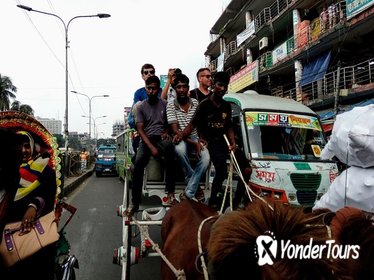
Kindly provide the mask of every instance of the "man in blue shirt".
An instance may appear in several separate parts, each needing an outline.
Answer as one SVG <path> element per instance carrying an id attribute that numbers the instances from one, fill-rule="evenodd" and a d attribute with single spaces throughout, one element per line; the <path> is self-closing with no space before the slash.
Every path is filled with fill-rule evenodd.
<path id="1" fill-rule="evenodd" d="M 135 91 L 133 99 L 133 102 L 131 110 L 128 117 L 128 123 L 130 127 L 136 129 L 135 120 L 133 110 L 134 112 L 134 106 L 138 106 L 136 104 L 140 101 L 142 101 L 148 98 L 146 89 L 147 88 L 143 87 Z M 155 75 L 155 69 L 153 65 L 148 63 L 145 63 L 141 68 L 141 75 L 144 82 L 150 77 Z M 133 139 L 132 145 L 133 147 L 134 152 L 136 152 L 139 145 L 140 137 L 136 133 L 136 135 Z M 163 89 L 159 88 L 158 95 L 160 98 L 161 94 L 162 90 Z"/>

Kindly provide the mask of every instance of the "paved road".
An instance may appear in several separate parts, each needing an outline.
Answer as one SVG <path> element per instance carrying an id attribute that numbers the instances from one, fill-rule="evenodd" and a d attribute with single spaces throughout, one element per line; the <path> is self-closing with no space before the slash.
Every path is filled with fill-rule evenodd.
<path id="1" fill-rule="evenodd" d="M 76 214 L 66 229 L 68 241 L 71 243 L 72 253 L 78 257 L 80 267 L 76 272 L 77 280 L 120 280 L 122 268 L 112 263 L 113 249 L 122 245 L 122 222 L 121 218 L 117 216 L 116 211 L 117 206 L 122 204 L 123 192 L 123 183 L 116 177 L 103 177 L 97 178 L 93 175 L 82 184 L 69 196 L 68 203 L 78 208 Z M 156 258 L 140 259 L 139 264 L 135 265 L 131 267 L 131 280 L 139 279 L 144 280 L 150 279 L 155 280 L 161 279 L 160 275 L 160 258 Z M 160 243 L 160 228 L 156 226 L 150 233 L 155 242 Z M 139 245 L 139 238 L 133 238 L 133 244 Z"/>

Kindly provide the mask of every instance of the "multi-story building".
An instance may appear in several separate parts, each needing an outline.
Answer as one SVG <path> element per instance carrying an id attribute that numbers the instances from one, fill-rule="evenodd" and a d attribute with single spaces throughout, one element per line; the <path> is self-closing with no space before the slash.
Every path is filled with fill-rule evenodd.
<path id="1" fill-rule="evenodd" d="M 264 0 L 260 1 L 232 0 L 228 5 L 211 29 L 211 41 L 205 53 L 211 71 L 227 71 L 231 76 L 229 90 L 238 92 L 253 89 L 261 94 L 272 95 L 293 99 L 302 102 L 318 112 L 329 109 L 333 113 L 337 112 L 342 106 L 373 98 L 374 94 L 374 37 L 374 0 L 363 1 L 357 0 L 336 1 L 290 0 Z"/>
<path id="2" fill-rule="evenodd" d="M 128 117 L 131 111 L 131 107 L 124 107 L 124 122 L 125 128 L 129 128 L 128 119 Z"/>
<path id="3" fill-rule="evenodd" d="M 125 130 L 125 126 L 124 122 L 120 121 L 117 121 L 113 124 L 112 129 L 112 137 L 115 137 Z"/>
<path id="4" fill-rule="evenodd" d="M 37 120 L 41 123 L 42 123 L 45 128 L 52 134 L 62 134 L 62 121 L 60 120 L 58 120 L 47 118 L 36 117 Z"/>

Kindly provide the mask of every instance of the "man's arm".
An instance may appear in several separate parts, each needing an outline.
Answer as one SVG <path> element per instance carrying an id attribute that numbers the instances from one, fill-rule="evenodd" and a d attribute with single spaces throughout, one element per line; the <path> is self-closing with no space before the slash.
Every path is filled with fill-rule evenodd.
<path id="1" fill-rule="evenodd" d="M 230 127 L 227 132 L 227 135 L 229 143 L 230 143 L 229 148 L 230 151 L 235 151 L 236 145 L 234 133 L 233 128 Z"/>
<path id="2" fill-rule="evenodd" d="M 157 156 L 158 155 L 158 151 L 156 147 L 153 145 L 148 137 L 148 136 L 144 130 L 144 123 L 143 123 L 137 122 L 139 123 L 136 123 L 137 130 L 142 140 L 146 146 L 150 149 L 151 153 L 153 156 Z"/>
<path id="3" fill-rule="evenodd" d="M 175 69 L 169 69 L 168 74 L 168 78 L 164 87 L 162 90 L 161 97 L 162 99 L 167 100 L 168 98 L 168 93 L 171 83 L 173 74 L 174 74 Z"/>

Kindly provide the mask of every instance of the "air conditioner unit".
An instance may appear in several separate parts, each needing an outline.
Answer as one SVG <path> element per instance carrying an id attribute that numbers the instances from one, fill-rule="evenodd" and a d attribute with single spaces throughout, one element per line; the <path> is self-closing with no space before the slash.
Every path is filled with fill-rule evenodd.
<path id="1" fill-rule="evenodd" d="M 268 47 L 268 37 L 263 37 L 259 42 L 259 50 L 264 49 L 262 48 Z"/>

